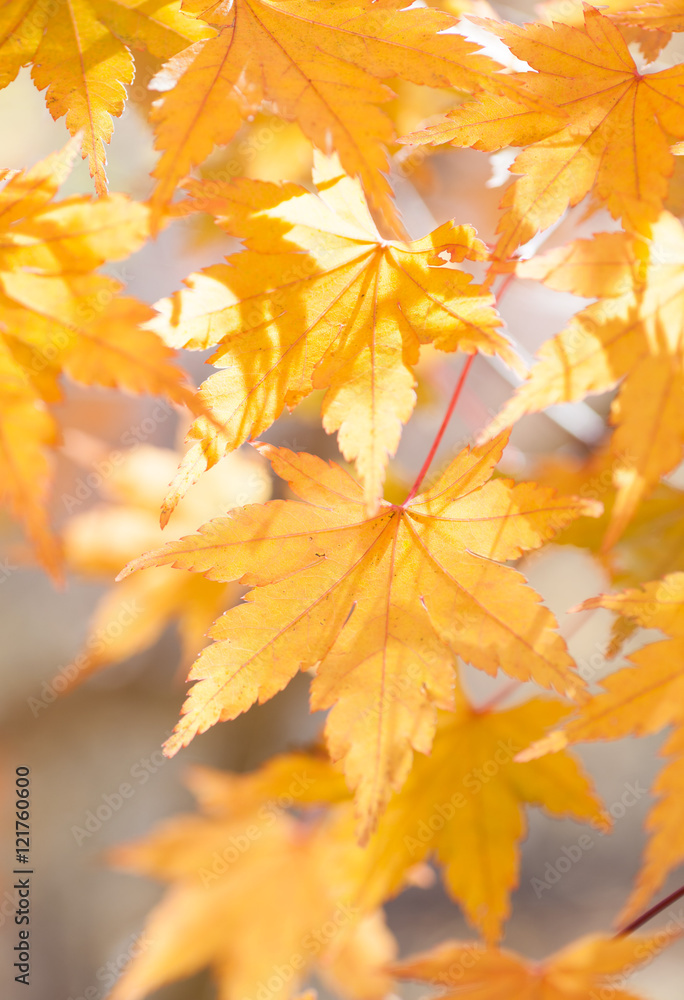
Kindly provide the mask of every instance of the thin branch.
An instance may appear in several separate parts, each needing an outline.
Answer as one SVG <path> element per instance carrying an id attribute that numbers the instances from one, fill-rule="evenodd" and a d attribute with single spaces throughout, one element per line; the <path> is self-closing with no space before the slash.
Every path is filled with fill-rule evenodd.
<path id="1" fill-rule="evenodd" d="M 684 896 L 684 885 L 676 890 L 635 919 L 617 932 L 616 937 L 621 937 L 632 933 L 672 904 Z"/>
<path id="2" fill-rule="evenodd" d="M 504 686 L 489 699 L 478 706 L 475 706 L 474 711 L 479 714 L 489 712 L 498 705 L 520 689 L 521 683 L 516 680 L 512 680 Z"/>
<path id="3" fill-rule="evenodd" d="M 405 504 L 411 501 L 417 493 L 427 472 L 441 441 L 457 403 L 468 373 L 476 355 L 472 354 L 467 357 L 443 420 L 433 442 L 429 452 L 406 500 Z"/>
<path id="4" fill-rule="evenodd" d="M 456 406 L 469 371 L 476 355 L 472 353 L 467 359 L 461 372 L 445 415 L 427 456 L 422 466 L 407 498 L 403 503 L 408 504 L 416 495 L 430 466 L 443 437 L 451 417 Z M 504 279 L 496 295 L 497 306 L 515 277 L 515 273 L 509 273 Z"/>

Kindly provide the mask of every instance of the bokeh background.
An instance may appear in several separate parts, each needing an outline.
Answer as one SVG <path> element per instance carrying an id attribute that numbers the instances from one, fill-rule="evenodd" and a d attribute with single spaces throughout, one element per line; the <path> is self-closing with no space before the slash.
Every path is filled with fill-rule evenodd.
<path id="1" fill-rule="evenodd" d="M 151 648 L 99 673 L 67 695 L 56 696 L 54 677 L 65 675 L 88 640 L 89 624 L 119 567 L 83 556 L 83 538 L 98 552 L 112 540 L 87 514 L 105 503 L 114 505 L 127 493 L 117 474 L 86 478 L 111 449 L 123 451 L 132 434 L 139 439 L 139 502 L 149 528 L 173 456 L 148 449 L 175 449 L 182 439 L 185 418 L 155 401 L 68 385 L 58 409 L 65 441 L 58 457 L 52 515 L 63 528 L 69 515 L 83 517 L 83 534 L 75 541 L 67 586 L 59 591 L 27 558 L 12 522 L 0 520 L 0 540 L 10 568 L 0 583 L 0 695 L 2 727 L 0 793 L 9 804 L 9 785 L 18 764 L 31 767 L 34 955 L 30 996 L 37 1000 L 101 999 L 108 962 L 119 966 L 129 953 L 163 887 L 107 868 L 103 855 L 110 846 L 144 834 L 159 820 L 193 807 L 181 780 L 188 765 L 199 763 L 241 771 L 253 768 L 274 753 L 309 741 L 319 733 L 323 718 L 307 713 L 307 678 L 299 677 L 283 694 L 232 723 L 217 726 L 172 760 L 163 759 L 158 749 L 177 719 L 184 692 L 183 652 L 177 628 L 167 626 Z M 538 899 L 531 884 L 585 829 L 531 812 L 519 886 L 505 944 L 539 958 L 585 932 L 610 928 L 633 883 L 644 842 L 643 821 L 652 799 L 644 794 L 617 822 L 611 836 L 593 836 L 594 846 L 552 889 Z M 485 240 L 493 235 L 507 160 L 465 150 L 450 150 L 398 161 L 397 188 L 409 232 L 418 237 L 448 218 L 473 223 Z M 525 562 L 524 570 L 558 616 L 577 661 L 595 681 L 613 667 L 603 658 L 611 620 L 607 613 L 568 615 L 566 610 L 610 583 L 587 551 L 551 545 Z M 237 246 L 204 219 L 176 222 L 134 257 L 109 269 L 133 294 L 150 303 L 178 288 L 183 277 Z M 505 457 L 506 471 L 522 475 L 544 453 L 586 455 L 603 435 L 609 398 L 603 397 L 521 422 Z M 26 70 L 0 97 L 1 166 L 24 168 L 65 143 L 64 122 L 53 123 Z M 426 353 L 421 369 L 421 405 L 405 432 L 389 487 L 398 491 L 415 476 L 439 423 L 463 359 Z M 452 936 L 473 936 L 437 882 L 432 889 L 410 889 L 387 907 L 404 955 Z M 118 120 L 108 157 L 111 188 L 146 198 L 155 155 L 145 117 L 147 99 L 140 85 L 122 119 Z M 647 788 L 659 766 L 659 738 L 609 743 L 580 751 L 608 805 L 619 802 L 627 784 Z M 511 288 L 501 307 L 511 337 L 531 355 L 582 303 L 520 281 Z M 487 423 L 513 388 L 502 368 L 477 358 L 436 462 L 447 459 Z M 253 177 L 309 180 L 310 152 L 294 127 L 271 128 L 267 116 L 245 128 L 254 138 L 244 170 Z M 271 481 L 257 459 L 218 475 L 199 501 L 203 521 L 233 503 L 264 499 Z M 335 458 L 335 442 L 320 430 L 316 399 L 278 422 L 266 439 Z M 684 977 L 684 945 L 670 949 L 629 983 L 656 1000 L 681 1000 Z M 134 785 L 134 794 L 86 839 L 72 832 L 126 780 Z M 615 225 L 600 212 L 584 223 L 577 211 L 546 238 L 547 247 Z M 404 95 L 406 130 L 450 103 L 449 95 Z M 207 1000 L 215 994 L 208 975 L 202 975 L 160 991 L 164 1000 Z M 464 672 L 471 696 L 485 701 L 503 682 Z M 13 934 L 2 916 L 0 956 L 10 988 Z M 86 168 L 78 162 L 62 195 L 92 191 Z M 196 382 L 205 377 L 204 356 L 185 353 L 181 360 Z M 522 23 L 532 6 L 497 6 L 500 16 Z M 656 68 L 684 59 L 681 43 L 666 50 Z M 12 858 L 8 823 L 1 823 L 0 857 Z M 5 870 L 0 873 L 1 898 L 11 885 Z M 140 84 L 153 68 L 142 62 L 137 76 Z M 628 649 L 655 637 L 639 632 Z M 111 632 L 111 647 L 122 641 L 118 626 Z"/>

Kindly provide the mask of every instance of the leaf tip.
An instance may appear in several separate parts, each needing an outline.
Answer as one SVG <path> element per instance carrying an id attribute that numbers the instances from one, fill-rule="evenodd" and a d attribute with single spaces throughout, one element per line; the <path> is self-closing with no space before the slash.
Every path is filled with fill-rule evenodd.
<path id="1" fill-rule="evenodd" d="M 600 518 L 603 514 L 605 509 L 603 503 L 596 499 L 584 498 L 580 500 L 580 513 L 584 516 L 595 518 Z"/>
<path id="2" fill-rule="evenodd" d="M 517 753 L 513 759 L 517 763 L 526 763 L 537 759 L 546 755 L 559 752 L 565 749 L 568 745 L 568 739 L 566 734 L 563 730 L 558 730 L 553 732 L 541 739 L 536 741 L 524 750 Z"/>
<path id="3" fill-rule="evenodd" d="M 173 758 L 185 744 L 178 725 L 176 727 L 171 736 L 166 740 L 162 746 L 162 752 L 167 759 Z"/>

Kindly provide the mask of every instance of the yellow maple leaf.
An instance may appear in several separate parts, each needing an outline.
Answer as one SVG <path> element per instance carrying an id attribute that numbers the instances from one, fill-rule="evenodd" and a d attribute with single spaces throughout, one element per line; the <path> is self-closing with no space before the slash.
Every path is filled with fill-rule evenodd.
<path id="1" fill-rule="evenodd" d="M 417 756 L 404 787 L 390 801 L 367 848 L 368 879 L 361 898 L 382 901 L 402 887 L 408 868 L 435 854 L 444 871 L 445 887 L 462 906 L 467 918 L 489 941 L 500 937 L 502 924 L 510 914 L 510 892 L 518 885 L 519 843 L 526 835 L 525 805 L 538 806 L 555 816 L 568 816 L 606 828 L 608 822 L 591 784 L 576 759 L 562 752 L 527 763 L 517 763 L 514 756 L 568 712 L 568 706 L 551 699 L 536 698 L 506 710 L 475 709 L 461 696 L 454 713 L 441 712 L 430 756 Z"/>
<path id="2" fill-rule="evenodd" d="M 189 433 L 190 447 L 164 506 L 167 513 L 197 477 L 232 448 L 268 429 L 286 405 L 292 408 L 317 387 L 328 390 L 322 402 L 323 425 L 328 434 L 336 431 L 343 456 L 356 462 L 369 511 L 377 509 L 388 459 L 396 450 L 403 425 L 415 405 L 413 365 L 418 361 L 420 345 L 430 342 L 443 351 L 496 353 L 513 367 L 517 357 L 500 331 L 492 294 L 468 274 L 445 263 L 487 259 L 487 251 L 472 227 L 447 223 L 423 239 L 408 243 L 382 240 L 373 222 L 358 183 L 340 173 L 337 160 L 318 157 L 315 176 L 320 192 L 318 196 L 295 184 L 279 185 L 243 180 L 227 186 L 214 182 L 191 185 L 192 207 L 215 213 L 224 228 L 243 237 L 248 250 L 187 279 L 190 289 L 156 305 L 162 316 L 150 325 L 171 345 L 200 349 L 219 345 L 210 361 L 224 370 L 206 380 L 199 397 L 224 429 L 220 433 L 205 419 L 198 420 Z"/>
<path id="3" fill-rule="evenodd" d="M 160 986 L 211 966 L 223 1000 L 239 1000 L 266 995 L 273 1000 L 286 1000 L 295 993 L 312 968 L 344 996 L 361 1000 L 380 1000 L 389 990 L 390 980 L 383 968 L 395 955 L 395 945 L 379 910 L 358 907 L 355 896 L 364 873 L 362 850 L 346 835 L 346 825 L 338 828 L 334 816 L 293 818 L 287 808 L 339 799 L 344 781 L 330 770 L 329 762 L 293 753 L 271 761 L 253 775 L 221 775 L 202 768 L 193 772 L 189 783 L 203 807 L 204 815 L 188 815 L 169 820 L 145 840 L 115 849 L 110 856 L 117 865 L 170 882 L 171 888 L 150 916 L 137 953 L 112 992 L 112 1000 L 137 1000 Z"/>
<path id="4" fill-rule="evenodd" d="M 644 58 L 649 62 L 654 61 L 671 39 L 671 30 L 665 30 L 662 24 L 649 24 L 650 20 L 656 22 L 657 14 L 653 13 L 644 17 L 638 0 L 607 0 L 601 6 L 602 12 L 621 27 L 621 33 L 628 43 L 637 42 Z M 537 6 L 537 11 L 543 14 L 548 23 L 559 22 L 581 27 L 584 19 L 584 0 L 546 0 Z M 647 10 L 657 5 L 648 5 Z M 675 5 L 680 0 L 674 0 Z"/>
<path id="5" fill-rule="evenodd" d="M 608 937 L 597 935 L 583 937 L 542 961 L 530 961 L 513 952 L 473 942 L 451 941 L 392 966 L 392 970 L 399 978 L 422 980 L 445 987 L 444 997 L 466 995 L 473 1000 L 588 1000 L 605 995 L 614 1000 L 640 1000 L 639 996 L 622 988 L 625 979 L 641 966 L 651 961 L 666 947 L 679 937 L 680 930 L 667 927 L 650 935 Z"/>
<path id="6" fill-rule="evenodd" d="M 218 30 L 218 35 L 179 54 L 166 65 L 153 85 L 168 91 L 152 111 L 157 147 L 163 153 L 153 173 L 159 182 L 152 201 L 156 213 L 169 203 L 179 181 L 208 156 L 215 144 L 227 144 L 245 119 L 268 100 L 281 118 L 295 121 L 315 146 L 325 152 L 336 151 L 347 174 L 360 179 L 371 204 L 381 212 L 391 229 L 398 225 L 387 177 L 388 162 L 385 146 L 394 138 L 391 122 L 380 106 L 392 97 L 392 92 L 382 81 L 395 77 L 431 87 L 457 87 L 469 92 L 483 87 L 507 90 L 507 78 L 497 75 L 500 66 L 459 35 L 442 33 L 458 24 L 455 17 L 431 9 L 404 9 L 404 0 L 237 0 L 230 4 L 186 0 L 184 10 L 196 12 Z"/>
<path id="7" fill-rule="evenodd" d="M 485 433 L 494 435 L 526 413 L 536 412 L 553 403 L 578 400 L 590 393 L 603 392 L 623 380 L 611 410 L 611 422 L 617 426 L 609 447 L 617 492 L 604 545 L 610 548 L 624 531 L 642 498 L 650 493 L 662 477 L 681 461 L 684 430 L 681 401 L 684 390 L 684 354 L 681 347 L 684 309 L 684 226 L 668 213 L 663 213 L 653 228 L 652 242 L 623 233 L 601 234 L 518 265 L 517 272 L 521 277 L 537 278 L 553 289 L 602 298 L 573 317 L 565 330 L 543 345 L 530 375 Z"/>
<path id="8" fill-rule="evenodd" d="M 300 832 L 300 877 L 308 884 L 312 851 L 325 850 L 324 863 L 333 865 L 333 884 L 310 916 L 313 925 L 323 922 L 320 907 L 342 898 L 356 922 L 413 881 L 423 860 L 434 850 L 444 866 L 447 888 L 464 906 L 467 915 L 490 939 L 499 935 L 501 922 L 508 914 L 508 896 L 517 879 L 517 842 L 525 835 L 523 805 L 538 805 L 555 814 L 604 825 L 605 816 L 587 778 L 570 754 L 561 752 L 553 758 L 522 765 L 512 760 L 519 747 L 568 711 L 560 702 L 537 699 L 503 712 L 473 710 L 462 697 L 457 714 L 442 713 L 432 755 L 418 760 L 404 789 L 394 799 L 365 850 L 355 845 L 352 827 L 354 819 L 344 777 L 318 751 L 281 754 L 247 776 L 194 767 L 190 785 L 205 815 L 180 817 L 164 824 L 157 833 L 134 845 L 117 849 L 113 855 L 115 862 L 191 890 L 168 895 L 151 919 L 143 937 L 150 939 L 150 954 L 133 962 L 114 997 L 131 1000 L 180 973 L 173 958 L 170 973 L 165 969 L 177 938 L 185 930 L 190 962 L 197 962 L 200 885 L 205 894 L 201 920 L 219 924 L 224 932 L 239 906 L 243 925 L 254 919 L 250 905 L 235 896 L 242 889 L 238 878 L 262 878 L 267 854 L 283 854 L 283 862 L 294 864 L 287 845 L 269 835 L 276 822 L 291 823 L 286 809 L 305 817 L 304 837 Z M 332 949 L 316 948 L 339 981 L 343 965 L 346 979 L 355 984 L 352 996 L 368 996 L 357 987 L 376 960 L 373 935 L 368 955 L 367 929 L 348 938 L 347 929 L 329 925 L 328 938 L 339 935 Z M 319 822 L 313 829 L 306 810 L 314 806 Z M 295 895 L 295 922 L 305 919 Z M 255 977 L 256 955 L 250 954 L 246 963 Z M 190 925 L 180 917 L 184 910 L 192 912 Z M 263 850 L 251 853 L 263 840 Z"/>
<path id="9" fill-rule="evenodd" d="M 608 608 L 646 628 L 658 628 L 671 638 L 648 644 L 627 657 L 633 666 L 620 669 L 602 681 L 603 692 L 588 700 L 575 718 L 522 753 L 521 759 L 530 759 L 547 751 L 584 741 L 618 739 L 628 735 L 640 736 L 657 732 L 669 725 L 676 727 L 663 747 L 662 754 L 671 758 L 654 783 L 653 790 L 659 800 L 650 812 L 646 825 L 651 835 L 635 888 L 621 915 L 622 920 L 630 920 L 662 884 L 670 871 L 684 860 L 683 808 L 684 771 L 684 572 L 678 572 L 623 593 L 592 598 L 582 604 L 581 609 Z"/>
<path id="10" fill-rule="evenodd" d="M 552 490 L 490 477 L 507 441 L 504 435 L 486 446 L 461 452 L 431 489 L 402 506 L 383 503 L 376 516 L 367 516 L 361 487 L 339 467 L 315 457 L 261 444 L 275 471 L 307 503 L 278 501 L 247 507 L 205 525 L 195 534 L 133 561 L 121 575 L 149 566 L 175 565 L 223 582 L 237 579 L 254 587 L 244 604 L 226 613 L 210 631 L 215 643 L 203 651 L 189 675 L 194 684 L 166 750 L 171 755 L 219 720 L 230 719 L 281 690 L 298 671 L 318 666 L 311 697 L 313 710 L 333 707 L 326 725 L 335 757 L 344 755 L 350 784 L 358 788 L 361 835 L 367 834 L 392 790 L 401 786 L 410 768 L 413 748 L 428 752 L 435 727 L 435 705 L 447 706 L 452 701 L 453 652 L 492 675 L 500 668 L 515 677 L 575 695 L 582 688 L 553 616 L 515 570 L 501 564 L 542 543 L 580 514 L 597 515 L 596 504 L 556 496 Z"/>
<path id="11" fill-rule="evenodd" d="M 443 122 L 410 136 L 404 141 L 454 144 L 491 152 L 509 145 L 527 147 L 512 164 L 511 172 L 522 175 L 504 193 L 495 257 L 504 260 L 539 231 L 546 228 L 591 192 L 607 206 L 614 218 L 622 218 L 625 227 L 648 236 L 662 209 L 673 167 L 672 143 L 684 138 L 684 64 L 649 74 L 640 74 L 618 27 L 607 17 L 585 3 L 583 28 L 536 23 L 520 26 L 483 19 L 474 20 L 501 38 L 518 58 L 527 62 L 536 72 L 512 74 L 511 80 L 522 92 L 555 105 L 565 120 L 543 110 L 532 110 L 512 96 L 485 96 L 454 109 Z"/>
<path id="12" fill-rule="evenodd" d="M 583 519 L 570 525 L 556 537 L 555 542 L 589 549 L 605 570 L 611 582 L 618 587 L 635 586 L 674 571 L 684 570 L 684 492 L 667 483 L 660 483 L 649 497 L 641 502 L 625 531 L 612 548 L 606 549 L 603 544 L 617 493 L 613 478 L 617 463 L 609 448 L 602 448 L 584 461 L 557 456 L 542 460 L 534 469 L 534 481 L 551 486 L 563 493 L 601 501 L 605 512 L 597 519 Z M 590 659 L 589 665 L 591 669 L 616 655 L 637 626 L 624 616 L 618 615 L 613 625 L 610 642 L 597 660 Z"/>
<path id="13" fill-rule="evenodd" d="M 110 470 L 102 486 L 103 502 L 69 518 L 62 533 L 66 567 L 86 578 L 112 580 L 122 565 L 144 549 L 164 543 L 169 532 L 177 539 L 210 517 L 245 502 L 263 502 L 271 496 L 270 479 L 249 456 L 239 451 L 233 454 L 216 469 L 216 475 L 205 477 L 199 488 L 179 505 L 171 527 L 163 535 L 159 525 L 159 505 L 177 463 L 177 452 L 142 444 L 126 452 L 115 451 L 100 458 L 99 467 Z M 84 650 L 74 659 L 69 684 L 80 683 L 100 668 L 126 659 L 153 645 L 170 622 L 177 619 L 184 665 L 192 661 L 205 643 L 207 630 L 216 617 L 238 600 L 238 588 L 230 584 L 216 583 L 196 574 L 186 576 L 162 567 L 130 578 L 111 588 L 99 601 L 91 620 Z M 69 495 L 68 512 L 81 505 L 77 498 Z"/>
<path id="14" fill-rule="evenodd" d="M 48 526 L 46 502 L 50 478 L 46 447 L 57 442 L 57 427 L 46 405 L 61 399 L 59 380 L 61 372 L 82 383 L 164 395 L 175 402 L 189 404 L 197 412 L 194 398 L 179 369 L 170 363 L 173 354 L 152 331 L 140 328 L 154 314 L 148 306 L 119 294 L 122 286 L 117 280 L 93 272 L 104 261 L 121 259 L 138 249 L 149 235 L 149 209 L 118 194 L 95 201 L 77 196 L 51 205 L 60 182 L 65 178 L 76 151 L 73 144 L 27 171 L 12 174 L 0 192 L 0 388 L 4 402 L 0 426 L 0 495 L 17 517 L 22 519 L 42 561 L 54 574 L 58 573 L 59 553 Z"/>
<path id="15" fill-rule="evenodd" d="M 126 96 L 125 85 L 132 83 L 134 72 L 132 49 L 145 48 L 157 58 L 167 59 L 190 44 L 213 34 L 211 27 L 180 13 L 180 0 L 69 0 L 49 5 L 42 0 L 5 0 L 0 7 L 0 87 L 7 86 L 16 76 L 21 67 L 33 62 L 32 77 L 39 91 L 46 88 L 46 106 L 55 120 L 66 115 L 66 126 L 72 135 L 82 131 L 82 156 L 89 157 L 91 174 L 99 195 L 107 192 L 105 144 L 109 142 L 113 131 L 113 118 L 122 115 Z"/>
<path id="16" fill-rule="evenodd" d="M 669 41 L 670 33 L 684 31 L 684 9 L 681 0 L 654 0 L 654 2 L 630 4 L 627 8 L 615 12 L 614 19 L 619 22 L 661 32 L 665 35 L 665 44 Z"/>

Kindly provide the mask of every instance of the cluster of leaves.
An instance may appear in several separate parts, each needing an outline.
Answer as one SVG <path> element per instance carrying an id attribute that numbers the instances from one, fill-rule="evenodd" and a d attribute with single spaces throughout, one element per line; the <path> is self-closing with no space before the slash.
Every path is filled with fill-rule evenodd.
<path id="1" fill-rule="evenodd" d="M 424 979 L 473 998 L 583 1000 L 608 983 L 615 999 L 632 997 L 616 985 L 630 968 L 654 956 L 674 934 L 585 938 L 543 963 L 530 964 L 498 947 L 517 879 L 526 805 L 604 827 L 608 817 L 569 745 L 675 728 L 666 745 L 644 865 L 621 920 L 632 919 L 682 860 L 684 571 L 681 493 L 661 480 L 680 464 L 684 442 L 684 238 L 675 159 L 684 152 L 684 65 L 639 70 L 630 43 L 651 63 L 684 24 L 682 0 L 590 6 L 551 5 L 540 21 L 520 26 L 489 16 L 469 19 L 503 43 L 504 67 L 458 33 L 465 4 L 360 0 L 67 0 L 46 16 L 43 0 L 9 0 L 0 10 L 0 82 L 5 86 L 28 64 L 54 118 L 62 117 L 88 159 L 98 198 L 53 199 L 77 148 L 74 143 L 28 171 L 6 172 L 0 198 L 1 491 L 47 569 L 112 575 L 127 561 L 124 584 L 106 596 L 93 628 L 122 600 L 140 597 L 148 612 L 118 642 L 88 659 L 82 675 L 152 644 L 170 618 L 179 617 L 193 685 L 165 752 L 173 755 L 206 729 L 276 695 L 300 670 L 311 673 L 311 710 L 328 710 L 322 748 L 275 758 L 251 776 L 196 772 L 191 779 L 203 813 L 172 821 L 147 840 L 117 851 L 116 861 L 173 883 L 150 923 L 150 947 L 134 959 L 115 990 L 117 1000 L 130 1000 L 211 964 L 224 997 L 290 997 L 312 970 L 348 997 L 371 1000 L 388 992 L 391 975 Z M 416 403 L 416 369 L 422 348 L 494 356 L 516 373 L 526 373 L 498 313 L 497 300 L 514 277 L 594 300 L 541 348 L 537 363 L 502 411 L 421 493 L 428 461 L 402 503 L 383 499 L 388 466 Z M 106 503 L 70 519 L 58 543 L 45 514 L 62 374 L 78 382 L 162 395 L 194 412 L 186 453 L 164 498 L 171 456 L 147 447 L 130 455 L 109 482 Z M 553 540 L 590 549 L 623 593 L 592 597 L 582 606 L 616 611 L 613 653 L 636 626 L 660 629 L 670 637 L 642 648 L 595 693 L 588 691 L 548 609 L 512 562 Z M 497 242 L 487 246 L 467 222 L 451 221 L 412 241 L 403 227 L 387 173 L 406 144 L 496 151 L 520 146 L 502 202 Z M 186 279 L 186 288 L 151 308 L 121 294 L 120 284 L 96 270 L 137 250 L 173 218 L 205 213 L 244 249 Z M 547 460 L 533 482 L 514 482 L 494 474 L 513 425 L 527 414 L 616 388 L 608 442 L 584 464 Z M 399 965 L 380 907 L 407 884 L 424 882 L 431 856 L 482 943 L 452 943 Z M 241 178 L 230 159 L 222 176 L 188 177 L 264 109 L 297 128 L 314 149 L 312 185 Z M 104 150 L 133 78 L 134 57 L 157 69 L 149 86 L 162 94 L 149 111 L 159 155 L 148 204 L 107 193 Z M 255 446 L 283 484 L 275 501 L 262 474 L 246 499 L 238 485 L 264 467 L 235 451 L 320 389 L 322 426 L 354 469 L 262 442 Z M 554 692 L 507 709 L 471 706 L 459 683 L 458 661 Z M 526 244 L 579 205 L 614 222 L 603 231 L 528 259 Z M 434 90 L 433 118 L 403 137 L 395 126 L 404 113 L 389 80 Z M 174 350 L 207 350 L 216 370 L 195 395 L 172 360 Z M 473 791 L 473 773 L 509 754 L 487 786 Z M 158 505 L 174 536 L 164 542 L 155 523 Z M 435 111 L 446 90 L 456 105 L 443 117 Z"/>

